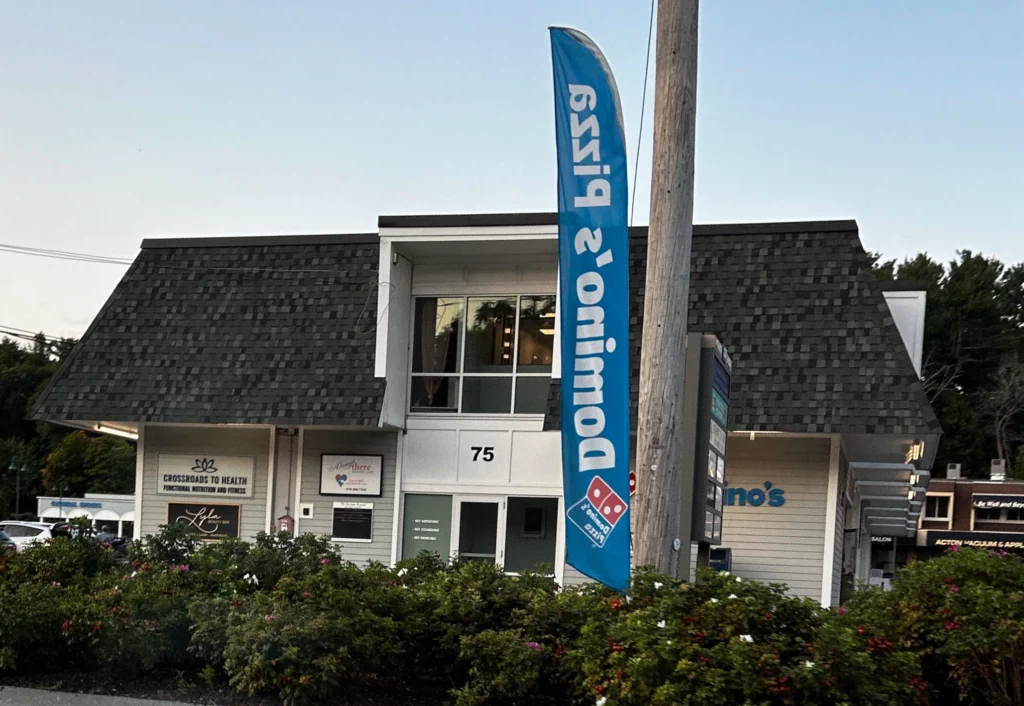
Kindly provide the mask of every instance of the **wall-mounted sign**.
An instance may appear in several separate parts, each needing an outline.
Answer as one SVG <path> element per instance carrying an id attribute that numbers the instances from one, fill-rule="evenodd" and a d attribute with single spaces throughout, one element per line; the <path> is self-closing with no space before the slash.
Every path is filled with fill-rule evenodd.
<path id="1" fill-rule="evenodd" d="M 52 500 L 48 503 L 51 507 L 72 508 L 99 509 L 103 508 L 103 502 L 80 500 L 82 501 L 70 500 L 57 500 Z"/>
<path id="2" fill-rule="evenodd" d="M 687 335 L 686 352 L 686 379 L 694 378 L 697 384 L 691 387 L 692 395 L 686 395 L 684 401 L 684 424 L 693 426 L 694 442 L 695 460 L 693 479 L 694 489 L 691 522 L 691 540 L 718 545 L 722 537 L 724 494 L 730 378 L 728 355 L 721 343 L 715 336 L 693 333 Z"/>
<path id="3" fill-rule="evenodd" d="M 363 542 L 372 542 L 373 503 L 334 502 L 333 509 L 332 538 L 341 540 Z"/>
<path id="4" fill-rule="evenodd" d="M 1024 495 L 981 494 L 975 494 L 973 497 L 973 507 L 977 509 L 1024 509 Z"/>
<path id="5" fill-rule="evenodd" d="M 320 495 L 363 496 L 380 497 L 382 493 L 382 477 L 383 455 L 321 454 Z"/>
<path id="6" fill-rule="evenodd" d="M 437 554 L 445 561 L 450 555 L 452 512 L 452 495 L 405 494 L 403 501 L 404 507 L 402 541 L 402 559 L 413 558 L 423 551 Z"/>
<path id="7" fill-rule="evenodd" d="M 775 488 L 770 481 L 765 481 L 762 489 L 757 487 L 748 489 L 731 487 L 726 489 L 726 504 L 730 506 L 748 506 L 759 507 L 766 504 L 770 507 L 780 507 L 785 504 L 784 489 Z"/>
<path id="8" fill-rule="evenodd" d="M 227 505 L 196 503 L 168 503 L 168 524 L 182 524 L 191 528 L 198 532 L 203 539 L 216 540 L 232 537 L 236 538 L 240 536 L 240 507 L 236 505 Z"/>
<path id="9" fill-rule="evenodd" d="M 255 458 L 251 456 L 233 456 L 186 454 L 170 454 L 160 453 L 157 464 L 158 478 L 157 493 L 168 495 L 213 496 L 220 498 L 253 498 Z"/>
<path id="10" fill-rule="evenodd" d="M 943 531 L 929 530 L 927 534 L 927 546 L 947 546 L 957 545 L 981 549 L 1024 551 L 1024 534 L 1015 533 L 957 531 Z"/>
<path id="11" fill-rule="evenodd" d="M 894 538 L 890 536 L 877 536 L 873 535 L 871 538 L 871 544 L 892 544 Z"/>

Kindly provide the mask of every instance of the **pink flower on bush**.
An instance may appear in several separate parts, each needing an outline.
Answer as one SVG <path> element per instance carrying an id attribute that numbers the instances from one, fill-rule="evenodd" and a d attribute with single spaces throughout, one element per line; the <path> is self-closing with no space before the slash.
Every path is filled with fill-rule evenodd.
<path id="1" fill-rule="evenodd" d="M 72 622 L 69 620 L 65 620 L 62 625 L 62 632 L 66 633 L 70 631 L 71 630 Z"/>
<path id="2" fill-rule="evenodd" d="M 302 594 L 304 598 L 311 598 L 312 596 L 311 592 L 307 591 Z"/>
<path id="3" fill-rule="evenodd" d="M 542 648 L 540 644 L 534 641 L 527 641 L 526 645 L 529 649 L 540 652 Z"/>
<path id="4" fill-rule="evenodd" d="M 266 622 L 270 623 L 274 621 L 276 616 L 269 614 L 265 616 L 265 618 Z"/>
<path id="5" fill-rule="evenodd" d="M 189 571 L 189 566 L 183 564 L 176 567 L 178 571 L 184 573 Z"/>
<path id="6" fill-rule="evenodd" d="M 949 553 L 950 552 L 957 552 L 961 549 L 959 544 L 950 544 L 948 548 Z"/>
<path id="7" fill-rule="evenodd" d="M 951 631 L 962 626 L 959 621 L 952 620 L 954 621 L 949 621 L 945 623 L 945 628 L 947 631 Z"/>
<path id="8" fill-rule="evenodd" d="M 950 591 L 955 593 L 959 593 L 959 588 L 957 584 L 951 584 L 950 587 Z"/>
<path id="9" fill-rule="evenodd" d="M 843 615 L 845 615 L 848 611 L 848 610 L 845 606 L 841 606 L 838 610 L 838 614 Z"/>
<path id="10" fill-rule="evenodd" d="M 327 565 L 330 564 L 330 559 L 328 558 L 323 558 L 320 563 L 323 565 Z"/>
<path id="11" fill-rule="evenodd" d="M 1008 553 L 1004 550 L 1000 549 L 998 553 L 1000 557 L 1004 557 L 1008 556 Z"/>

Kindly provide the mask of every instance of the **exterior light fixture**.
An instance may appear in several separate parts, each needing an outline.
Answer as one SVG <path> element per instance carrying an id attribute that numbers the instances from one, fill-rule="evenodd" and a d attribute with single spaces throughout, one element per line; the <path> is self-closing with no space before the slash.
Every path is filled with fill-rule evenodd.
<path id="1" fill-rule="evenodd" d="M 102 424 L 98 424 L 94 426 L 94 430 L 101 433 L 117 436 L 134 440 L 138 440 L 138 434 L 129 430 L 112 427 Z"/>

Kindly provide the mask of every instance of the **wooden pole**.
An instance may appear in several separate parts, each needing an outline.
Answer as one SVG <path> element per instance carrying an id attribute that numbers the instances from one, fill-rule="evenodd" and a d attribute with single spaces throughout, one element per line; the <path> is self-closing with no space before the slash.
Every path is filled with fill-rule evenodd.
<path id="1" fill-rule="evenodd" d="M 641 353 L 637 455 L 637 489 L 633 511 L 635 519 L 634 560 L 636 566 L 653 565 L 658 571 L 679 577 L 688 575 L 689 566 L 680 566 L 680 556 L 689 557 L 690 526 L 681 526 L 682 503 L 692 503 L 692 484 L 685 488 L 681 424 L 692 230 L 698 26 L 698 0 L 659 0 L 658 11 L 653 160 L 643 333 Z"/>

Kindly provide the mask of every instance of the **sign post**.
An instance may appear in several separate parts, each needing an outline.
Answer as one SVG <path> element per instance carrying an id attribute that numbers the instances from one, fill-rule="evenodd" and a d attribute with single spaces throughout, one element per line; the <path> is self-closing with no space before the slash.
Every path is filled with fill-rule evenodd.
<path id="1" fill-rule="evenodd" d="M 582 573 L 613 588 L 625 591 L 630 580 L 630 399 L 629 388 L 628 183 L 622 112 L 615 82 L 605 57 L 589 37 L 573 29 L 551 28 L 558 173 L 559 241 L 559 301 L 561 334 L 562 424 L 562 464 L 565 505 L 567 562 Z"/>

